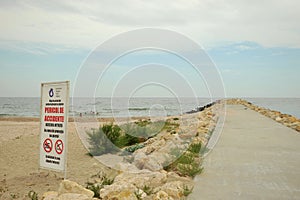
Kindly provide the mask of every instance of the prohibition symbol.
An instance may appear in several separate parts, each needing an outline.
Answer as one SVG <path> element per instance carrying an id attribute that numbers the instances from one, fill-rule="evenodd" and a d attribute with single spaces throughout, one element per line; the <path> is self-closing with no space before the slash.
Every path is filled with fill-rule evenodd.
<path id="1" fill-rule="evenodd" d="M 47 151 L 47 153 L 51 152 L 53 146 L 51 145 L 53 145 L 51 139 L 48 138 L 44 140 L 46 141 L 43 142 L 43 147 L 46 153 Z"/>
<path id="2" fill-rule="evenodd" d="M 61 154 L 63 151 L 64 146 L 62 140 L 61 141 L 60 139 L 56 141 L 55 144 L 55 150 L 57 154 Z"/>

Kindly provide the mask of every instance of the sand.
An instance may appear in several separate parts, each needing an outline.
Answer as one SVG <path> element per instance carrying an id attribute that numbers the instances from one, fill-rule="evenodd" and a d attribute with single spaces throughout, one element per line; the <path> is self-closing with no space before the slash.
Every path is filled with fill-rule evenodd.
<path id="1" fill-rule="evenodd" d="M 51 190 L 57 190 L 58 186 L 64 175 L 63 173 L 55 172 L 47 170 L 39 170 L 39 120 L 36 118 L 26 118 L 18 117 L 16 118 L 0 118 L 0 199 L 29 199 L 27 196 L 28 192 L 32 190 L 38 193 L 40 198 L 44 192 Z M 84 185 L 89 177 L 101 171 L 111 176 L 116 172 L 106 167 L 93 158 L 87 155 L 87 150 L 83 146 L 78 136 L 77 135 L 74 122 L 70 122 L 68 126 L 68 153 L 67 178 Z"/>

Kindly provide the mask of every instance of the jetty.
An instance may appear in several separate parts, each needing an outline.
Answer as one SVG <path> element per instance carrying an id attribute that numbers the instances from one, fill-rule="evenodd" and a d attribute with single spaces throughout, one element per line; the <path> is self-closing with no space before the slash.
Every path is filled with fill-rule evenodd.
<path id="1" fill-rule="evenodd" d="M 193 199 L 197 200 L 202 199 L 220 199 L 224 200 L 241 199 L 300 199 L 300 133 L 279 123 L 272 119 L 265 116 L 242 105 L 227 105 L 226 120 L 221 134 L 218 141 L 213 150 L 205 157 L 203 166 L 204 170 L 202 174 L 198 175 L 195 179 L 195 184 L 193 192 L 188 199 Z"/>

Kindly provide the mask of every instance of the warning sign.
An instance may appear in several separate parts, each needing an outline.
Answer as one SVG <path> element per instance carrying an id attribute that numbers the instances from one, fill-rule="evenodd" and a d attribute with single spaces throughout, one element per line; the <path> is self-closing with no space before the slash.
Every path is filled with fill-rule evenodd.
<path id="1" fill-rule="evenodd" d="M 43 83 L 41 85 L 41 113 L 40 117 L 41 122 L 40 133 L 40 167 L 52 169 L 61 171 L 65 171 L 66 161 L 66 151 L 67 127 L 68 117 L 69 95 L 69 82 L 67 81 L 65 82 Z"/>

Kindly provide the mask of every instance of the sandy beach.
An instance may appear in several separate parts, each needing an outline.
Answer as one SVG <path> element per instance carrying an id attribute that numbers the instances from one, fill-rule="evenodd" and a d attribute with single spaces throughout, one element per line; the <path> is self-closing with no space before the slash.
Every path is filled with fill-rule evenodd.
<path id="1" fill-rule="evenodd" d="M 15 118 L 10 118 L 0 119 L 0 196 L 2 193 L 1 199 L 29 199 L 27 196 L 28 192 L 32 190 L 40 194 L 50 190 L 57 190 L 59 184 L 65 175 L 61 173 L 45 170 L 39 170 L 39 126 L 40 124 L 37 118 L 26 118 L 19 117 Z M 113 170 L 108 170 L 95 159 L 87 155 L 87 151 L 83 146 L 77 135 L 73 121 L 68 126 L 68 136 L 69 143 L 67 171 L 67 178 L 77 182 L 82 185 L 84 185 L 88 178 L 101 170 L 105 172 L 109 173 Z"/>

